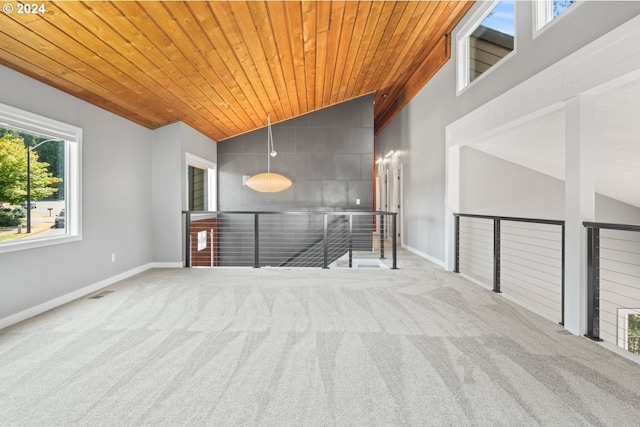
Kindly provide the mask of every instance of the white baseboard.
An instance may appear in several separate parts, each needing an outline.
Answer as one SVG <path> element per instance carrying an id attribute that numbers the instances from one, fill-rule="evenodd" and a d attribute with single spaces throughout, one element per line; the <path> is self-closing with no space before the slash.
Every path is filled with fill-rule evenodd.
<path id="1" fill-rule="evenodd" d="M 599 342 L 593 341 L 586 337 L 584 338 L 589 340 L 589 341 L 601 346 L 633 362 L 640 364 L 640 357 L 623 348 L 619 347 L 614 344 L 605 341 Z"/>
<path id="2" fill-rule="evenodd" d="M 503 293 L 498 294 L 503 298 L 511 302 L 520 306 L 529 311 L 554 323 L 558 324 L 560 320 L 561 313 L 559 313 L 555 316 L 549 313 L 544 312 L 532 306 L 525 301 L 522 300 L 507 293 L 501 292 Z M 460 276 L 465 279 L 490 291 L 493 291 L 493 284 L 489 284 L 467 275 L 463 273 L 460 273 Z"/>
<path id="3" fill-rule="evenodd" d="M 446 265 L 445 265 L 444 261 L 435 258 L 425 253 L 405 244 L 402 244 L 402 248 L 403 248 L 437 265 L 443 267 L 441 268 L 446 269 Z"/>
<path id="4" fill-rule="evenodd" d="M 92 293 L 117 282 L 123 280 L 152 268 L 162 268 L 155 265 L 159 265 L 170 264 L 178 264 L 182 268 L 182 263 L 149 263 L 111 277 L 83 288 L 77 290 L 64 295 L 20 312 L 2 319 L 0 319 L 0 329 L 2 329 L 47 311 Z"/>
<path id="5" fill-rule="evenodd" d="M 184 266 L 183 262 L 156 262 L 151 264 L 153 269 L 154 268 L 183 268 Z"/>
<path id="6" fill-rule="evenodd" d="M 491 291 L 493 290 L 493 286 L 483 282 L 473 277 L 467 275 L 463 273 L 459 273 L 460 277 L 461 277 L 469 281 L 486 289 Z"/>

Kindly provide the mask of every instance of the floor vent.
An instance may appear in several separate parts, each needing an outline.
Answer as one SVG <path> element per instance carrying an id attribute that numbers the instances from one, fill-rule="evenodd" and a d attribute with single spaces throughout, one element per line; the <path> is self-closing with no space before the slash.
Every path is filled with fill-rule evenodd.
<path id="1" fill-rule="evenodd" d="M 99 293 L 88 298 L 89 299 L 99 299 L 115 291 L 103 291 Z"/>
<path id="2" fill-rule="evenodd" d="M 370 268 L 376 269 L 381 268 L 380 265 L 376 264 L 359 264 L 358 263 L 357 268 L 365 268 L 372 269 Z"/>
<path id="3" fill-rule="evenodd" d="M 573 335 L 572 333 L 566 330 L 559 330 L 555 332 L 559 333 L 557 334 L 566 335 Z"/>

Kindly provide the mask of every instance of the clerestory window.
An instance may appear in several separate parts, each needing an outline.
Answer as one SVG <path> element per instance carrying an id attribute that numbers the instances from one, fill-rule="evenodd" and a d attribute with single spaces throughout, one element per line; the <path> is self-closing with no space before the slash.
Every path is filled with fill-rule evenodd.
<path id="1" fill-rule="evenodd" d="M 458 90 L 460 91 L 495 66 L 515 50 L 515 9 L 514 0 L 492 1 L 488 7 L 481 9 L 460 32 L 457 39 L 458 47 Z"/>
<path id="2" fill-rule="evenodd" d="M 578 1 L 576 0 L 538 0 L 534 2 L 534 10 L 535 28 L 536 32 L 540 30 L 555 19 L 562 15 L 566 11 Z"/>

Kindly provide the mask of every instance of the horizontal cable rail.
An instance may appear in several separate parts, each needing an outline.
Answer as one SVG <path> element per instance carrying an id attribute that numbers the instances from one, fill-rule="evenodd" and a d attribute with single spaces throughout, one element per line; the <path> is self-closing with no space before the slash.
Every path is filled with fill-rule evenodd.
<path id="1" fill-rule="evenodd" d="M 457 272 L 462 271 L 469 276 L 479 281 L 488 285 L 493 283 L 493 223 L 492 219 L 472 217 L 468 217 L 459 222 L 459 234 L 458 245 L 459 251 Z"/>
<path id="2" fill-rule="evenodd" d="M 392 227 L 391 249 L 392 254 L 391 269 L 397 269 L 396 236 L 396 213 L 377 211 L 373 212 L 357 211 L 323 212 L 316 211 L 302 212 L 276 211 L 183 211 L 185 222 L 185 248 L 185 265 L 189 267 L 212 267 L 229 266 L 264 267 L 379 268 L 389 268 L 381 260 L 385 259 L 384 226 Z M 375 231 L 377 223 L 380 229 Z"/>
<path id="3" fill-rule="evenodd" d="M 564 323 L 564 221 L 556 220 L 455 213 L 455 272 L 463 274 L 488 287 L 497 293 L 502 293 L 527 308 L 552 320 Z"/>
<path id="4" fill-rule="evenodd" d="M 588 248 L 587 337 L 598 341 L 603 340 L 625 349 L 640 356 L 640 226 L 636 225 L 584 222 L 587 232 Z"/>

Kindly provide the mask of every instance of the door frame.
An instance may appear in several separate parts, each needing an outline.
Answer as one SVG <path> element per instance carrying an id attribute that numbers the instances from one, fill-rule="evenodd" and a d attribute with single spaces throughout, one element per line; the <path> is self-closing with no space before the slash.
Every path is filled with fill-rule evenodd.
<path id="1" fill-rule="evenodd" d="M 185 161 L 186 187 L 184 193 L 184 205 L 188 210 L 189 202 L 189 191 L 190 193 L 188 170 L 190 166 L 204 170 L 205 175 L 204 179 L 205 183 L 204 196 L 204 203 L 206 210 L 213 211 L 217 210 L 217 163 L 205 159 L 187 152 L 185 155 Z"/>
<path id="2" fill-rule="evenodd" d="M 397 243 L 401 245 L 403 244 L 403 226 L 404 208 L 403 204 L 404 199 L 403 194 L 404 193 L 403 186 L 403 164 L 399 163 L 393 170 L 393 205 L 391 211 L 397 213 Z"/>

